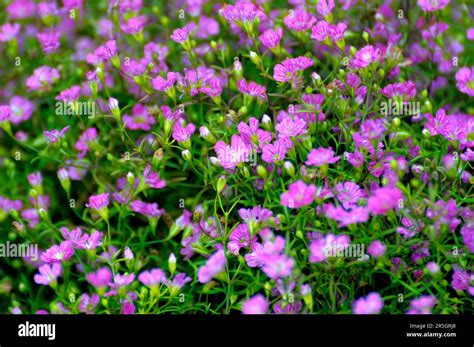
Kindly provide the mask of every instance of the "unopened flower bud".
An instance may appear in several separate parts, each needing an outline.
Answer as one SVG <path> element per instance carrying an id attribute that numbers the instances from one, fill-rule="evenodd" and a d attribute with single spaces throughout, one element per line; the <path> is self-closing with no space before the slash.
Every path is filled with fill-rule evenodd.
<path id="1" fill-rule="evenodd" d="M 226 180 L 225 176 L 220 176 L 217 183 L 217 193 L 220 194 L 226 185 Z"/>
<path id="2" fill-rule="evenodd" d="M 181 152 L 181 154 L 182 158 L 186 161 L 190 161 L 192 159 L 192 155 L 190 151 L 187 149 L 186 149 Z"/>
<path id="3" fill-rule="evenodd" d="M 169 255 L 168 262 L 168 268 L 170 272 L 171 276 L 173 276 L 176 270 L 176 258 L 173 252 Z"/>

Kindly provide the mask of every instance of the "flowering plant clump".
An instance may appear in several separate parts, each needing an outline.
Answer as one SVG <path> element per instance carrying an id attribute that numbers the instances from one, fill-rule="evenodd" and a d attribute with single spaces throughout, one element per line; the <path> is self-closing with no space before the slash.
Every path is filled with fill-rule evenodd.
<path id="1" fill-rule="evenodd" d="M 293 314 L 298 313 L 409 314 L 473 312 L 474 280 L 474 196 L 473 192 L 474 130 L 474 6 L 468 1 L 364 1 L 354 0 L 282 1 L 248 0 L 157 1 L 127 0 L 93 1 L 13 0 L 0 4 L 0 82 L 0 313 L 124 314 L 195 313 Z"/>

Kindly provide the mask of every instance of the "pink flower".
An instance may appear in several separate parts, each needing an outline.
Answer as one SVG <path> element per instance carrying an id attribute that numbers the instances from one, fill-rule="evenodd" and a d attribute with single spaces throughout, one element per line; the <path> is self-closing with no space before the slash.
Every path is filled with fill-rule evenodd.
<path id="1" fill-rule="evenodd" d="M 109 204 L 109 193 L 101 193 L 103 194 L 93 195 L 89 197 L 89 203 L 86 203 L 85 206 L 92 209 L 99 210 L 106 208 Z"/>
<path id="2" fill-rule="evenodd" d="M 67 126 L 61 130 L 55 129 L 54 129 L 51 131 L 44 131 L 43 133 L 50 143 L 55 143 L 59 141 L 70 128 L 70 126 Z"/>
<path id="3" fill-rule="evenodd" d="M 431 310 L 435 305 L 437 301 L 437 300 L 434 296 L 428 295 L 424 295 L 416 299 L 413 299 L 410 303 L 410 310 L 406 313 L 409 314 L 431 314 Z"/>
<path id="4" fill-rule="evenodd" d="M 259 39 L 264 46 L 270 49 L 272 49 L 277 48 L 281 40 L 283 33 L 283 29 L 281 28 L 277 28 L 276 31 L 272 29 L 268 29 L 262 33 L 259 37 Z"/>
<path id="5" fill-rule="evenodd" d="M 330 27 L 331 29 L 331 24 L 324 20 L 322 20 L 317 23 L 312 29 L 311 38 L 315 39 L 320 42 L 325 40 L 325 39 L 329 37 Z"/>
<path id="6" fill-rule="evenodd" d="M 72 257 L 74 253 L 74 249 L 70 241 L 64 241 L 59 245 L 54 245 L 45 251 L 41 256 L 41 260 L 47 263 L 60 263 L 68 260 Z"/>
<path id="7" fill-rule="evenodd" d="M 243 141 L 241 137 L 237 135 L 233 135 L 231 138 L 231 144 L 229 145 L 222 141 L 217 142 L 214 146 L 214 149 L 217 154 L 218 159 L 220 165 L 226 169 L 233 169 L 240 163 L 249 161 L 252 148 L 247 144 Z"/>
<path id="8" fill-rule="evenodd" d="M 411 99 L 415 97 L 416 95 L 416 88 L 415 84 L 411 81 L 406 81 L 408 82 L 401 82 L 387 85 L 387 86 L 380 90 L 380 93 L 384 95 L 389 98 L 393 98 L 397 96 L 405 96 L 405 99 Z"/>
<path id="9" fill-rule="evenodd" d="M 45 54 L 49 54 L 56 51 L 60 46 L 60 40 L 59 42 L 60 34 L 59 32 L 52 31 L 54 32 L 45 32 L 36 34 L 36 36 L 41 46 L 43 51 Z"/>
<path id="10" fill-rule="evenodd" d="M 275 127 L 278 132 L 278 136 L 281 138 L 285 138 L 297 136 L 307 133 L 307 123 L 303 120 L 297 116 L 292 117 L 287 115 L 282 121 L 278 123 Z"/>
<path id="11" fill-rule="evenodd" d="M 424 12 L 433 12 L 437 10 L 441 10 L 451 1 L 449 0 L 418 0 L 418 4 Z"/>
<path id="12" fill-rule="evenodd" d="M 188 40 L 188 38 L 191 33 L 195 28 L 195 24 L 192 22 L 182 28 L 175 29 L 170 37 L 172 40 L 178 43 L 182 43 Z"/>
<path id="13" fill-rule="evenodd" d="M 132 109 L 132 115 L 125 114 L 122 118 L 125 128 L 132 130 L 137 130 L 150 131 L 152 127 L 156 122 L 153 116 L 149 114 L 147 108 L 143 105 L 137 102 Z"/>
<path id="14" fill-rule="evenodd" d="M 277 64 L 274 68 L 274 74 L 273 76 L 276 81 L 281 82 L 295 82 L 296 73 L 304 70 L 313 65 L 313 61 L 309 58 L 303 56 L 295 58 L 288 58 L 281 63 L 282 64 Z"/>
<path id="15" fill-rule="evenodd" d="M 359 185 L 351 181 L 347 181 L 345 182 L 337 184 L 335 189 L 337 193 L 336 196 L 339 201 L 345 209 L 349 209 L 357 206 L 357 202 L 362 198 L 365 197 L 365 192 L 360 189 Z"/>
<path id="16" fill-rule="evenodd" d="M 331 12 L 334 7 L 335 7 L 334 0 L 319 0 L 316 7 L 318 13 L 324 17 L 328 16 Z"/>
<path id="17" fill-rule="evenodd" d="M 159 209 L 157 203 L 146 203 L 140 200 L 134 200 L 130 205 L 130 209 L 135 212 L 139 213 L 147 217 L 155 218 L 161 216 L 165 213 L 164 209 Z"/>
<path id="18" fill-rule="evenodd" d="M 342 251 L 349 247 L 350 243 L 350 237 L 346 235 L 342 235 L 326 234 L 328 235 L 321 236 L 321 235 L 311 241 L 309 248 L 310 252 L 309 261 L 311 263 L 316 263 L 321 262 L 327 260 L 328 256 L 337 255 L 337 251 Z"/>
<path id="19" fill-rule="evenodd" d="M 349 61 L 349 66 L 353 68 L 360 69 L 368 66 L 372 63 L 380 61 L 380 50 L 370 45 L 367 45 L 358 51 L 353 58 Z"/>
<path id="20" fill-rule="evenodd" d="M 0 105 L 0 123 L 5 122 L 10 120 L 11 116 L 11 111 L 10 106 L 6 105 Z"/>
<path id="21" fill-rule="evenodd" d="M 35 108 L 34 104 L 26 98 L 19 96 L 13 96 L 10 100 L 9 107 L 10 105 L 11 115 L 10 119 L 11 123 L 17 125 L 31 118 L 31 116 Z"/>
<path id="22" fill-rule="evenodd" d="M 233 23 L 237 24 L 238 23 L 253 22 L 259 13 L 264 15 L 262 11 L 258 10 L 256 6 L 252 2 L 242 1 L 238 0 L 235 5 L 225 4 L 223 8 L 220 13 L 229 23 Z"/>
<path id="23" fill-rule="evenodd" d="M 174 124 L 173 129 L 172 136 L 176 141 L 181 142 L 185 142 L 189 140 L 191 136 L 195 131 L 196 128 L 194 124 L 190 123 L 188 123 L 184 128 L 182 125 L 179 121 Z"/>
<path id="24" fill-rule="evenodd" d="M 327 217 L 339 222 L 338 228 L 340 228 L 351 224 L 362 223 L 366 222 L 369 218 L 369 211 L 367 208 L 360 206 L 352 206 L 351 210 L 347 210 L 340 206 L 336 207 L 331 204 L 325 204 L 323 207 L 324 212 Z"/>
<path id="25" fill-rule="evenodd" d="M 0 27 L 0 42 L 6 42 L 14 40 L 18 34 L 20 29 L 20 24 L 16 23 L 12 24 L 8 23 L 4 24 Z"/>
<path id="26" fill-rule="evenodd" d="M 229 237 L 229 241 L 227 247 L 232 254 L 238 255 L 241 248 L 247 248 L 257 241 L 256 236 L 251 237 L 248 226 L 245 224 L 239 224 L 232 232 Z"/>
<path id="27" fill-rule="evenodd" d="M 138 280 L 146 286 L 150 287 L 157 286 L 160 284 L 168 282 L 165 274 L 164 271 L 158 268 L 156 268 L 149 271 L 144 271 L 138 276 Z"/>
<path id="28" fill-rule="evenodd" d="M 97 140 L 98 136 L 98 132 L 96 128 L 87 128 L 81 135 L 78 140 L 75 144 L 75 149 L 81 153 L 78 154 L 78 158 L 84 158 L 88 152 L 90 148 L 90 144 L 95 142 Z"/>
<path id="29" fill-rule="evenodd" d="M 269 303 L 267 299 L 262 295 L 258 294 L 254 296 L 245 301 L 242 305 L 242 313 L 245 314 L 266 314 L 268 311 L 269 307 Z"/>
<path id="30" fill-rule="evenodd" d="M 53 83 L 57 81 L 60 77 L 59 71 L 57 69 L 46 66 L 42 66 L 35 69 L 32 76 L 28 77 L 26 81 L 26 85 L 29 91 L 35 90 L 48 91 Z"/>
<path id="31" fill-rule="evenodd" d="M 275 162 L 284 160 L 287 151 L 287 147 L 285 143 L 282 141 L 278 140 L 273 144 L 266 144 L 263 146 L 262 153 L 262 160 L 268 163 L 273 163 Z"/>
<path id="32" fill-rule="evenodd" d="M 384 188 L 379 189 L 375 191 L 374 195 L 369 198 L 367 206 L 371 213 L 375 215 L 383 215 L 400 205 L 400 203 L 403 203 L 403 195 L 401 191 L 397 188 Z"/>
<path id="33" fill-rule="evenodd" d="M 80 96 L 81 94 L 81 87 L 76 85 L 62 91 L 60 93 L 55 99 L 59 101 L 70 102 L 76 101 Z"/>
<path id="34" fill-rule="evenodd" d="M 386 250 L 386 245 L 381 242 L 382 241 L 376 240 L 370 244 L 368 248 L 368 252 L 371 256 L 375 258 L 379 258 L 383 256 L 385 254 Z"/>
<path id="35" fill-rule="evenodd" d="M 122 31 L 128 34 L 136 34 L 142 31 L 144 26 L 145 26 L 146 21 L 146 17 L 142 15 L 143 16 L 132 17 L 128 19 L 126 23 L 121 23 L 120 27 Z"/>
<path id="36" fill-rule="evenodd" d="M 173 72 L 169 72 L 168 71 L 166 81 L 163 77 L 159 76 L 155 77 L 151 82 L 152 87 L 156 90 L 162 92 L 171 89 L 176 82 L 180 76 L 178 73 Z"/>
<path id="37" fill-rule="evenodd" d="M 248 83 L 245 79 L 240 79 L 237 83 L 238 88 L 239 92 L 255 97 L 258 97 L 262 99 L 266 99 L 266 88 L 252 81 Z"/>
<path id="38" fill-rule="evenodd" d="M 303 9 L 296 9 L 288 14 L 284 19 L 284 22 L 287 27 L 297 32 L 305 31 L 311 28 L 316 21 L 314 17 Z"/>
<path id="39" fill-rule="evenodd" d="M 89 314 L 93 314 L 94 312 L 95 307 L 99 304 L 100 300 L 100 296 L 99 295 L 94 293 L 90 296 L 87 294 L 82 294 L 80 298 L 79 299 L 79 303 L 78 307 L 79 311 L 85 313 Z"/>
<path id="40" fill-rule="evenodd" d="M 455 76 L 457 83 L 457 87 L 461 92 L 470 96 L 474 96 L 474 67 L 468 68 L 469 67 L 464 67 L 460 69 L 459 70 Z"/>
<path id="41" fill-rule="evenodd" d="M 39 267 L 39 274 L 35 274 L 34 279 L 35 283 L 45 285 L 49 285 L 56 282 L 57 278 L 61 275 L 62 269 L 61 264 L 59 263 L 53 263 L 52 266 L 48 264 L 43 265 Z"/>
<path id="42" fill-rule="evenodd" d="M 281 195 L 281 204 L 288 207 L 293 208 L 299 208 L 310 204 L 314 201 L 314 197 L 317 189 L 315 185 L 307 185 L 302 181 L 300 180 L 296 182 L 289 185 L 289 190 Z"/>
<path id="43" fill-rule="evenodd" d="M 289 276 L 292 274 L 294 265 L 295 263 L 294 259 L 284 254 L 274 254 L 265 256 L 265 261 L 263 267 L 262 265 L 262 270 L 269 278 L 274 279 L 284 278 Z"/>
<path id="44" fill-rule="evenodd" d="M 334 157 L 334 152 L 332 148 L 326 148 L 320 147 L 317 149 L 312 149 L 308 155 L 307 162 L 306 160 L 306 165 L 319 166 L 325 165 L 328 164 L 332 164 L 336 162 L 340 159 L 340 156 Z"/>
<path id="45" fill-rule="evenodd" d="M 117 56 L 117 45 L 115 40 L 110 40 L 105 43 L 105 44 L 100 46 L 95 50 L 94 54 L 104 61 L 108 61 L 112 59 L 113 57 Z"/>
<path id="46" fill-rule="evenodd" d="M 353 303 L 353 314 L 379 314 L 384 306 L 382 297 L 377 292 L 373 292 L 365 297 L 360 298 Z"/>
<path id="47" fill-rule="evenodd" d="M 166 182 L 165 181 L 160 179 L 159 174 L 153 171 L 152 170 L 152 166 L 149 164 L 146 165 L 143 175 L 144 179 L 146 185 L 153 188 L 158 189 L 164 188 L 166 186 Z"/>
<path id="48" fill-rule="evenodd" d="M 95 272 L 88 273 L 86 276 L 86 280 L 93 286 L 98 289 L 105 288 L 109 285 L 112 279 L 112 274 L 111 270 L 107 267 L 104 267 L 100 268 Z"/>
<path id="49" fill-rule="evenodd" d="M 200 283 L 207 283 L 211 281 L 213 277 L 220 274 L 220 273 L 224 272 L 226 265 L 226 258 L 225 254 L 223 250 L 220 250 L 215 253 L 207 260 L 206 264 L 200 267 L 198 271 L 198 279 Z"/>

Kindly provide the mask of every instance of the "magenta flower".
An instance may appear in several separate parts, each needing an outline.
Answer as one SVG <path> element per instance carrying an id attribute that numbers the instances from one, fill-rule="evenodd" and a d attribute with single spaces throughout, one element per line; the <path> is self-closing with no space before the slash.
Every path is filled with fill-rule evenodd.
<path id="1" fill-rule="evenodd" d="M 467 224 L 462 227 L 461 232 L 462 237 L 464 243 L 471 254 L 474 254 L 474 224 Z"/>
<path id="2" fill-rule="evenodd" d="M 309 205 L 314 201 L 314 197 L 317 189 L 315 185 L 307 185 L 301 180 L 296 182 L 289 185 L 289 190 L 281 195 L 281 204 L 290 208 L 298 208 Z"/>
<path id="3" fill-rule="evenodd" d="M 455 76 L 457 82 L 456 86 L 461 92 L 470 96 L 474 96 L 474 67 L 469 68 L 467 67 L 462 67 L 464 68 L 459 69 Z"/>
<path id="4" fill-rule="evenodd" d="M 278 140 L 273 144 L 267 144 L 263 146 L 262 153 L 262 160 L 268 163 L 275 163 L 275 162 L 284 160 L 287 150 L 287 145 L 282 141 Z"/>
<path id="5" fill-rule="evenodd" d="M 36 34 L 36 36 L 41 46 L 43 51 L 45 54 L 49 54 L 54 52 L 60 47 L 60 43 L 59 39 L 60 37 L 60 33 L 56 31 L 51 31 L 53 32 L 45 32 Z"/>
<path id="6" fill-rule="evenodd" d="M 352 206 L 351 210 L 347 210 L 340 206 L 336 207 L 331 204 L 325 204 L 323 207 L 324 214 L 329 218 L 335 220 L 339 222 L 338 227 L 341 228 L 345 226 L 358 223 L 362 223 L 366 222 L 369 218 L 369 211 L 367 208 L 360 206 Z"/>
<path id="7" fill-rule="evenodd" d="M 146 21 L 146 17 L 142 15 L 143 16 L 132 17 L 128 19 L 125 23 L 121 23 L 120 27 L 123 32 L 133 35 L 133 34 L 137 34 L 142 31 L 145 25 Z"/>
<path id="8" fill-rule="evenodd" d="M 283 29 L 281 28 L 277 28 L 276 30 L 270 29 L 268 29 L 262 33 L 259 37 L 260 42 L 266 47 L 269 49 L 273 49 L 277 48 L 281 40 L 283 33 Z"/>
<path id="9" fill-rule="evenodd" d="M 267 97 L 266 92 L 266 88 L 252 81 L 248 83 L 245 79 L 240 79 L 237 83 L 238 88 L 239 92 L 253 97 L 257 97 L 262 99 L 266 99 Z"/>
<path id="10" fill-rule="evenodd" d="M 105 62 L 108 61 L 117 56 L 118 48 L 115 40 L 110 40 L 105 43 L 105 44 L 98 47 L 93 53 Z"/>
<path id="11" fill-rule="evenodd" d="M 218 160 L 220 165 L 226 169 L 233 169 L 240 163 L 249 161 L 252 148 L 248 144 L 243 141 L 241 136 L 236 135 L 231 136 L 231 144 L 229 145 L 222 141 L 217 142 L 214 146 L 214 149 L 217 154 Z"/>
<path id="12" fill-rule="evenodd" d="M 198 271 L 198 278 L 199 282 L 204 284 L 209 282 L 216 276 L 224 272 L 226 265 L 226 258 L 225 254 L 223 250 L 220 250 L 215 253 L 207 260 L 206 264 L 200 267 Z"/>
<path id="13" fill-rule="evenodd" d="M 149 271 L 142 271 L 138 277 L 138 280 L 145 285 L 149 287 L 154 287 L 167 282 L 167 279 L 165 274 L 164 271 L 158 268 L 156 268 Z"/>
<path id="14" fill-rule="evenodd" d="M 263 147 L 266 144 L 270 143 L 272 139 L 272 136 L 270 132 L 260 129 L 259 128 L 259 122 L 255 117 L 250 117 L 247 124 L 243 122 L 239 123 L 237 128 L 242 139 L 246 144 L 251 146 L 258 151 L 260 151 L 259 147 Z"/>
<path id="15" fill-rule="evenodd" d="M 150 131 L 152 127 L 156 122 L 153 116 L 149 114 L 147 108 L 143 105 L 137 102 L 132 109 L 132 115 L 125 114 L 122 118 L 125 128 L 132 130 L 137 130 Z"/>
<path id="16" fill-rule="evenodd" d="M 264 15 L 262 11 L 258 10 L 256 6 L 251 2 L 237 0 L 235 5 L 225 4 L 223 8 L 219 13 L 230 23 L 236 24 L 253 22 L 259 14 Z"/>
<path id="17" fill-rule="evenodd" d="M 98 138 L 98 132 L 96 128 L 87 128 L 81 135 L 78 140 L 75 144 L 75 149 L 79 152 L 78 157 L 79 158 L 84 158 L 88 152 L 90 148 L 90 145 L 95 142 Z"/>
<path id="18" fill-rule="evenodd" d="M 184 127 L 179 121 L 174 124 L 173 129 L 172 135 L 173 139 L 174 139 L 179 142 L 185 142 L 189 140 L 191 136 L 195 131 L 196 127 L 193 123 L 189 123 Z"/>
<path id="19" fill-rule="evenodd" d="M 350 243 L 350 237 L 346 235 L 340 235 L 328 234 L 323 236 L 320 235 L 311 241 L 309 248 L 310 253 L 309 260 L 310 263 L 315 263 L 322 262 L 326 260 L 331 256 L 338 255 L 336 253 L 344 250 L 349 247 Z"/>
<path id="20" fill-rule="evenodd" d="M 262 270 L 269 278 L 274 279 L 284 278 L 290 276 L 293 272 L 293 270 L 295 263 L 294 259 L 284 254 L 273 254 L 265 256 L 264 263 L 262 267 Z"/>
<path id="21" fill-rule="evenodd" d="M 170 37 L 171 39 L 177 43 L 183 43 L 188 40 L 189 35 L 190 35 L 195 28 L 195 24 L 192 22 L 182 28 L 175 29 Z"/>
<path id="22" fill-rule="evenodd" d="M 295 58 L 288 58 L 281 63 L 282 64 L 277 64 L 274 68 L 274 74 L 273 76 L 276 81 L 281 82 L 294 82 L 297 73 L 302 71 L 308 68 L 314 64 L 311 59 L 303 56 Z"/>
<path id="23" fill-rule="evenodd" d="M 268 311 L 269 307 L 269 303 L 267 299 L 262 295 L 258 294 L 254 296 L 245 301 L 242 305 L 242 313 L 245 314 L 266 314 Z"/>
<path id="24" fill-rule="evenodd" d="M 27 99 L 21 96 L 13 96 L 10 100 L 9 104 L 11 112 L 10 122 L 15 125 L 17 125 L 31 118 L 33 112 L 35 107 L 33 103 Z M 2 117 L 0 115 L 0 120 Z M 1 110 L 0 113 L 1 115 Z"/>
<path id="25" fill-rule="evenodd" d="M 381 188 L 375 191 L 374 195 L 369 198 L 367 206 L 371 213 L 375 215 L 384 215 L 389 211 L 403 204 L 403 195 L 401 191 L 397 188 Z"/>
<path id="26" fill-rule="evenodd" d="M 59 245 L 54 245 L 45 251 L 41 256 L 41 260 L 47 263 L 60 263 L 68 260 L 72 257 L 74 253 L 74 249 L 70 241 L 64 241 Z"/>
<path id="27" fill-rule="evenodd" d="M 89 197 L 89 202 L 84 205 L 88 208 L 90 208 L 98 211 L 106 208 L 109 204 L 109 193 L 101 193 L 103 194 L 93 195 Z"/>
<path id="28" fill-rule="evenodd" d="M 329 16 L 327 15 L 331 14 L 332 9 L 335 7 L 334 0 L 319 0 L 316 7 L 318 13 L 324 17 Z"/>
<path id="29" fill-rule="evenodd" d="M 335 189 L 336 196 L 339 201 L 345 209 L 349 209 L 357 206 L 358 201 L 366 195 L 364 191 L 360 189 L 359 185 L 351 181 L 345 181 L 347 182 L 337 184 Z"/>
<path id="30" fill-rule="evenodd" d="M 433 12 L 437 10 L 441 10 L 451 1 L 449 0 L 418 0 L 418 4 L 423 11 L 426 12 Z"/>
<path id="31" fill-rule="evenodd" d="M 380 93 L 384 95 L 389 98 L 394 98 L 398 96 L 403 97 L 404 100 L 408 100 L 414 98 L 416 94 L 416 88 L 415 84 L 411 81 L 401 82 L 387 85 L 387 86 L 380 90 Z"/>
<path id="32" fill-rule="evenodd" d="M 95 272 L 91 272 L 86 275 L 86 280 L 93 286 L 98 289 L 103 289 L 109 286 L 109 285 L 112 280 L 112 274 L 111 270 L 107 267 L 102 267 Z"/>
<path id="33" fill-rule="evenodd" d="M 169 280 L 167 285 L 173 296 L 173 293 L 176 293 L 188 283 L 192 280 L 191 278 L 184 273 L 177 273 L 170 282 Z"/>
<path id="34" fill-rule="evenodd" d="M 250 247 L 253 243 L 257 241 L 256 236 L 251 237 L 248 226 L 245 224 L 239 224 L 231 233 L 229 237 L 229 241 L 227 247 L 232 254 L 238 255 L 241 248 L 246 248 Z"/>
<path id="35" fill-rule="evenodd" d="M 151 80 L 151 84 L 154 89 L 161 92 L 170 90 L 174 85 L 176 83 L 180 76 L 178 73 L 173 72 L 169 72 L 168 71 L 166 81 L 163 77 L 159 76 L 158 76 Z"/>
<path id="36" fill-rule="evenodd" d="M 433 296 L 429 295 L 425 295 L 413 300 L 410 303 L 410 310 L 408 310 L 407 314 L 431 314 L 431 310 L 435 305 L 437 301 L 437 299 Z"/>
<path id="37" fill-rule="evenodd" d="M 0 105 L 0 123 L 6 122 L 10 120 L 11 116 L 11 110 L 10 106 L 6 105 Z"/>
<path id="38" fill-rule="evenodd" d="M 282 121 L 278 123 L 275 127 L 278 132 L 278 136 L 281 138 L 285 138 L 297 136 L 307 133 L 307 123 L 303 120 L 297 116 L 292 117 L 286 116 Z"/>
<path id="39" fill-rule="evenodd" d="M 310 29 L 315 22 L 316 22 L 316 18 L 307 12 L 303 9 L 296 9 L 288 14 L 284 19 L 284 23 L 288 28 L 298 32 L 304 31 Z"/>
<path id="40" fill-rule="evenodd" d="M 51 131 L 44 131 L 43 133 L 44 135 L 50 143 L 55 143 L 59 141 L 65 134 L 70 128 L 70 126 L 66 126 L 61 130 L 55 129 Z"/>
<path id="41" fill-rule="evenodd" d="M 79 311 L 88 314 L 93 314 L 96 307 L 99 303 L 100 299 L 99 295 L 94 293 L 90 296 L 87 294 L 82 294 L 80 298 L 79 299 L 79 303 L 78 307 Z"/>
<path id="42" fill-rule="evenodd" d="M 57 69 L 46 66 L 42 66 L 35 69 L 32 76 L 28 77 L 26 81 L 26 85 L 29 91 L 35 90 L 46 91 L 50 90 L 53 83 L 57 81 L 60 77 L 59 71 Z"/>
<path id="43" fill-rule="evenodd" d="M 50 285 L 56 283 L 57 279 L 61 274 L 62 270 L 61 264 L 59 263 L 53 263 L 52 265 L 46 264 L 39 267 L 39 274 L 35 274 L 34 279 L 35 283 L 43 285 Z"/>
<path id="44" fill-rule="evenodd" d="M 317 149 L 312 149 L 308 156 L 306 163 L 306 165 L 319 166 L 330 164 L 332 164 L 336 162 L 340 159 L 340 156 L 334 157 L 334 152 L 332 148 L 326 148 L 320 147 Z"/>
<path id="45" fill-rule="evenodd" d="M 381 54 L 379 49 L 374 47 L 370 45 L 368 45 L 357 51 L 354 57 L 350 60 L 349 65 L 350 67 L 358 69 L 364 68 L 368 66 L 372 63 L 380 61 L 380 56 Z"/>
<path id="46" fill-rule="evenodd" d="M 164 209 L 159 209 L 157 203 L 146 203 L 140 200 L 134 200 L 130 205 L 130 209 L 135 212 L 139 213 L 147 217 L 154 218 L 162 216 L 165 212 Z"/>
<path id="47" fill-rule="evenodd" d="M 311 38 L 321 42 L 327 39 L 330 35 L 331 24 L 324 20 L 317 22 L 317 24 L 312 28 L 311 37 Z"/>
<path id="48" fill-rule="evenodd" d="M 9 23 L 5 23 L 7 24 L 3 24 L 0 28 L 0 42 L 6 42 L 14 40 L 18 34 L 20 30 L 20 24 L 16 23 L 11 24 Z"/>
<path id="49" fill-rule="evenodd" d="M 371 256 L 375 258 L 379 258 L 383 256 L 385 254 L 386 250 L 386 245 L 381 242 L 382 241 L 376 240 L 370 244 L 368 248 L 368 252 Z"/>
<path id="50" fill-rule="evenodd" d="M 373 292 L 364 297 L 360 298 L 353 303 L 353 314 L 379 314 L 381 311 L 384 305 L 382 297 L 377 292 Z"/>
<path id="51" fill-rule="evenodd" d="M 250 209 L 246 209 L 242 208 L 237 211 L 239 215 L 246 223 L 251 224 L 257 224 L 262 223 L 270 219 L 273 215 L 272 211 L 269 210 L 261 207 L 260 205 L 257 206 Z"/>
<path id="52" fill-rule="evenodd" d="M 146 185 L 152 188 L 159 189 L 163 188 L 167 185 L 165 181 L 160 179 L 159 174 L 153 171 L 152 172 L 152 168 L 151 164 L 147 164 L 144 171 L 143 175 L 144 179 Z"/>
<path id="53" fill-rule="evenodd" d="M 77 101 L 81 94 L 82 90 L 80 86 L 72 86 L 71 88 L 63 90 L 60 93 L 55 99 L 59 101 L 70 102 L 72 102 Z"/>

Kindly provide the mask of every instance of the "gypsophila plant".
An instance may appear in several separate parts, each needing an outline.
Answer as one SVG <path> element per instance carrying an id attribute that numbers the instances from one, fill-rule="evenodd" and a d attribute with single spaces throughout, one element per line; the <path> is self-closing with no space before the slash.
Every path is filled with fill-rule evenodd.
<path id="1" fill-rule="evenodd" d="M 198 313 L 214 314 L 309 313 L 399 314 L 426 313 L 461 314 L 474 312 L 474 176 L 474 4 L 469 0 L 367 1 L 352 0 L 266 1 L 167 0 L 54 1 L 13 0 L 0 3 L 0 313 L 123 314 Z"/>

